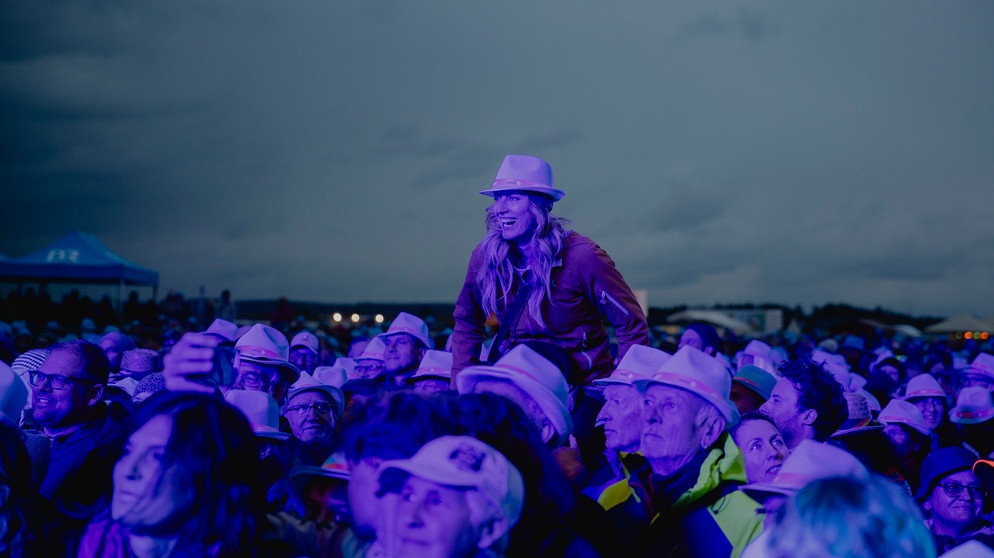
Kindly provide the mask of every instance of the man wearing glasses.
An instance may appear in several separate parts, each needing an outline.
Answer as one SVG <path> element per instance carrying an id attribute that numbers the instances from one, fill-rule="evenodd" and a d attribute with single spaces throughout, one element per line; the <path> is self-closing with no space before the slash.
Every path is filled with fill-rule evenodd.
<path id="1" fill-rule="evenodd" d="M 40 489 L 41 495 L 54 505 L 61 514 L 58 530 L 64 541 L 72 541 L 72 532 L 83 527 L 111 491 L 111 470 L 116 459 L 115 450 L 122 437 L 117 425 L 108 418 L 103 396 L 109 373 L 109 363 L 106 355 L 99 345 L 80 340 L 55 345 L 48 357 L 36 370 L 28 373 L 32 389 L 33 417 L 51 439 L 51 450 L 48 468 Z"/>
<path id="2" fill-rule="evenodd" d="M 336 423 L 344 408 L 344 396 L 339 388 L 319 382 L 303 371 L 299 380 L 293 384 L 288 397 L 288 402 L 282 409 L 283 416 L 288 420 L 293 436 L 302 443 L 298 451 L 301 464 L 316 465 L 320 466 L 331 455 L 333 448 L 333 437 Z"/>
<path id="3" fill-rule="evenodd" d="M 975 539 L 990 545 L 990 528 L 981 523 L 981 516 L 986 490 L 972 470 L 976 457 L 960 445 L 933 450 L 924 460 L 921 472 L 921 484 L 916 496 L 928 518 L 926 522 L 935 540 L 938 553 L 941 554 L 968 540 Z"/>

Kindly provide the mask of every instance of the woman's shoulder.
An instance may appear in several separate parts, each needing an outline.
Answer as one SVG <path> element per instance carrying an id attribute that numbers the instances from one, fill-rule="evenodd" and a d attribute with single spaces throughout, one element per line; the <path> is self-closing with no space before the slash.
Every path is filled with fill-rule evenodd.
<path id="1" fill-rule="evenodd" d="M 580 261 L 594 259 L 598 259 L 606 255 L 603 249 L 592 239 L 574 231 L 570 231 L 567 236 L 563 245 L 561 258 L 565 260 Z"/>

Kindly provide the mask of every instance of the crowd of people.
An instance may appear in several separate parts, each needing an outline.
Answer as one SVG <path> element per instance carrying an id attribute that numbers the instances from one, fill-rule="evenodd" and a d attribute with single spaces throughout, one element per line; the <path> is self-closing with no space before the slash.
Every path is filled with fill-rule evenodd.
<path id="1" fill-rule="evenodd" d="M 0 361 L 0 555 L 106 557 L 265 556 L 375 557 L 676 556 L 821 557 L 994 556 L 994 399 L 994 352 L 991 345 L 889 335 L 779 333 L 742 340 L 699 322 L 672 333 L 652 329 L 611 259 L 593 241 L 569 230 L 550 211 L 564 193 L 553 187 L 551 168 L 539 158 L 509 155 L 488 191 L 487 235 L 472 255 L 451 330 L 440 330 L 420 316 L 401 311 L 383 330 L 306 328 L 285 311 L 266 323 L 238 320 L 230 299 L 209 325 L 186 320 L 154 337 L 121 326 L 98 331 L 88 323 L 0 324 L 0 335 L 19 340 Z"/>

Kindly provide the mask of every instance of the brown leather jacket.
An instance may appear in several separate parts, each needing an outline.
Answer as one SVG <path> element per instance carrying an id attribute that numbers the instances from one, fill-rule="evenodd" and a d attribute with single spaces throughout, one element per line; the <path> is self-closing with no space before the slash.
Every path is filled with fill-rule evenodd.
<path id="1" fill-rule="evenodd" d="M 614 369 L 609 349 L 609 335 L 603 324 L 603 317 L 614 326 L 618 344 L 618 357 L 623 356 L 632 344 L 649 345 L 648 328 L 645 316 L 636 298 L 608 254 L 589 238 L 571 231 L 567 237 L 562 251 L 552 270 L 551 304 L 547 298 L 541 306 L 545 327 L 541 327 L 532 320 L 525 307 L 508 339 L 508 347 L 528 340 L 538 340 L 550 342 L 566 350 L 586 374 L 585 382 L 608 375 Z M 452 336 L 453 379 L 461 368 L 478 364 L 485 334 L 485 319 L 475 278 L 483 260 L 479 245 L 471 256 L 464 284 L 455 305 L 454 315 L 455 325 Z"/>

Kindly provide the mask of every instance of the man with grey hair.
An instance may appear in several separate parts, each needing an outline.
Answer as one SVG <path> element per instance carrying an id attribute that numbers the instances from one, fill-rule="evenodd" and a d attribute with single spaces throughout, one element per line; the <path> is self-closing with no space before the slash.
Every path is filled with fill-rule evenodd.
<path id="1" fill-rule="evenodd" d="M 744 548 L 761 532 L 762 522 L 755 512 L 758 504 L 735 488 L 747 481 L 743 456 L 726 430 L 740 418 L 735 406 L 729 399 L 731 379 L 722 362 L 688 345 L 680 349 L 649 378 L 634 382 L 643 394 L 641 452 L 645 459 L 644 465 L 630 474 L 629 483 L 633 497 L 624 504 L 630 508 L 636 505 L 648 525 L 637 544 L 637 554 L 649 556 L 739 556 Z"/>

